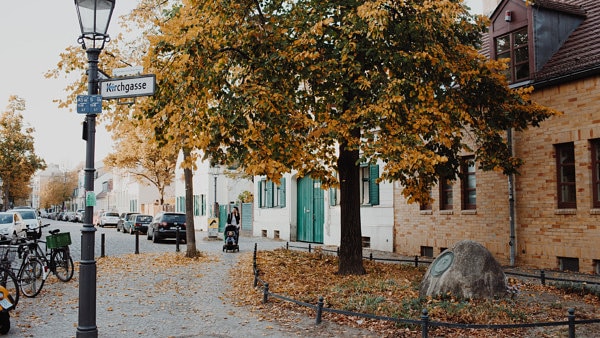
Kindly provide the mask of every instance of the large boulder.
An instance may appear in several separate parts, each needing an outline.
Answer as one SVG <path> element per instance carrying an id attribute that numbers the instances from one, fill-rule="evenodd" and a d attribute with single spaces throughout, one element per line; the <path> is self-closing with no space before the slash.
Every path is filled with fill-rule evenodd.
<path id="1" fill-rule="evenodd" d="M 476 299 L 505 297 L 507 288 L 506 277 L 500 265 L 486 248 L 479 243 L 469 240 L 464 240 L 455 244 L 453 248 L 447 249 L 434 260 L 427 271 L 420 285 L 420 297 L 452 294 L 456 298 Z"/>

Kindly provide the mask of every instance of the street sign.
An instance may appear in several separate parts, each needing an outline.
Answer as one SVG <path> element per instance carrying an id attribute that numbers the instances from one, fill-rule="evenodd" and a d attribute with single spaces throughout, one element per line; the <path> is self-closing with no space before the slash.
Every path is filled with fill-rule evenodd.
<path id="1" fill-rule="evenodd" d="M 98 114 L 102 112 L 102 95 L 77 95 L 77 113 L 82 114 Z"/>
<path id="2" fill-rule="evenodd" d="M 154 73 L 149 75 L 126 77 L 99 81 L 101 94 L 103 99 L 108 99 L 123 98 L 143 96 L 150 96 L 154 94 L 155 90 L 155 77 Z"/>
<path id="3" fill-rule="evenodd" d="M 131 67 L 117 68 L 113 69 L 113 77 L 134 76 L 140 75 L 143 71 L 143 66 L 129 66 Z"/>

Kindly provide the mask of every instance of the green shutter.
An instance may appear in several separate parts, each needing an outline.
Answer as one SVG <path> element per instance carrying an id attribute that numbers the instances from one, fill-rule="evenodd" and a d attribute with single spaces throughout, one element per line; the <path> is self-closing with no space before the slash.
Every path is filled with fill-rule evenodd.
<path id="1" fill-rule="evenodd" d="M 183 196 L 179 196 L 177 200 L 176 207 L 179 213 L 180 212 L 185 212 L 185 197 Z"/>
<path id="2" fill-rule="evenodd" d="M 279 202 L 279 206 L 283 208 L 284 207 L 286 206 L 286 182 L 285 178 L 281 178 L 280 183 L 280 189 Z"/>
<path id="3" fill-rule="evenodd" d="M 264 180 L 260 180 L 258 183 L 258 196 L 259 208 L 263 208 L 264 207 L 263 198 L 263 191 L 265 182 Z"/>
<path id="4" fill-rule="evenodd" d="M 203 193 L 201 196 L 201 215 L 204 216 L 206 215 L 206 197 Z"/>
<path id="5" fill-rule="evenodd" d="M 200 205 L 199 201 L 200 197 L 199 195 L 194 195 L 193 198 L 193 215 L 195 216 L 199 216 L 200 214 Z"/>
<path id="6" fill-rule="evenodd" d="M 337 205 L 337 189 L 335 188 L 330 188 L 329 191 L 329 204 L 330 206 L 334 206 Z"/>
<path id="7" fill-rule="evenodd" d="M 268 181 L 267 183 L 266 181 L 266 207 L 271 208 L 273 207 L 274 203 L 273 199 L 274 189 L 274 184 L 272 181 Z"/>
<path id="8" fill-rule="evenodd" d="M 372 165 L 370 166 L 369 167 L 369 201 L 371 205 L 379 205 L 379 183 L 378 185 L 377 180 L 379 177 L 379 166 L 377 165 Z"/>

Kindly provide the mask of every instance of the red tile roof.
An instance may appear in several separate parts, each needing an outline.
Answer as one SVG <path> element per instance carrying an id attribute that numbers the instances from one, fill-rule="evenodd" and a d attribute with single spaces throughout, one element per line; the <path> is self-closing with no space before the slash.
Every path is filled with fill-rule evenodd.
<path id="1" fill-rule="evenodd" d="M 563 45 L 535 75 L 535 82 L 543 81 L 566 76 L 572 74 L 583 73 L 595 69 L 600 69 L 600 0 L 536 0 L 535 6 L 560 11 L 574 15 L 585 16 L 585 20 L 582 23 L 569 37 Z"/>
<path id="2" fill-rule="evenodd" d="M 572 2 L 567 1 L 555 0 L 536 0 L 533 6 L 549 9 L 555 10 L 575 15 L 586 16 L 586 12 L 585 11 L 580 4 L 574 3 L 579 1 L 572 0 Z"/>

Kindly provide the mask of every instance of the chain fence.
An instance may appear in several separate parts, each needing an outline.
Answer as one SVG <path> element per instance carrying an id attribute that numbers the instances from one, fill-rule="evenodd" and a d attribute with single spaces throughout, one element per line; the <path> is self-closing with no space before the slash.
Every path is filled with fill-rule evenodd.
<path id="1" fill-rule="evenodd" d="M 421 328 L 421 338 L 427 338 L 431 327 L 442 327 L 460 329 L 485 330 L 516 329 L 543 327 L 549 327 L 568 326 L 568 338 L 576 338 L 576 325 L 600 323 L 600 319 L 576 319 L 574 308 L 568 309 L 565 321 L 507 324 L 497 324 L 457 323 L 431 321 L 426 308 L 422 310 L 420 319 L 409 319 L 375 315 L 324 307 L 324 297 L 320 296 L 315 304 L 299 301 L 283 295 L 274 293 L 269 290 L 269 283 L 259 278 L 259 268 L 257 264 L 258 245 L 255 243 L 253 255 L 253 266 L 254 280 L 253 284 L 255 288 L 262 288 L 263 303 L 268 303 L 270 297 L 315 310 L 315 322 L 318 326 L 322 321 L 322 313 L 326 312 L 355 317 L 385 321 L 406 325 L 413 325 Z M 565 281 L 573 283 L 592 284 L 600 284 L 595 281 L 577 280 L 565 278 L 547 277 L 542 269 L 540 275 L 520 273 L 506 273 L 528 278 L 540 279 L 542 285 L 547 280 Z M 421 264 L 431 264 L 432 260 L 422 260 L 417 256 L 413 259 L 402 259 L 380 258 L 374 257 L 372 253 L 362 259 L 409 264 L 413 264 L 417 267 Z M 312 252 L 313 248 L 310 243 L 306 246 L 294 246 L 286 242 L 286 250 L 297 249 Z M 339 248 L 334 250 L 318 247 L 319 251 L 339 254 Z"/>

